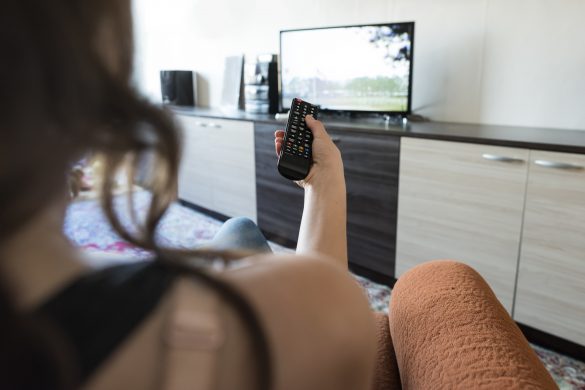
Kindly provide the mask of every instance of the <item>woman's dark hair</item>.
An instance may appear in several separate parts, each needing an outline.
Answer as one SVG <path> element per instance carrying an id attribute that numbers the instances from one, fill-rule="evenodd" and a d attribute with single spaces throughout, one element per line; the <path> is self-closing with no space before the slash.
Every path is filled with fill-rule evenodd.
<path id="1" fill-rule="evenodd" d="M 161 254 L 154 240 L 157 225 L 175 196 L 180 151 L 178 133 L 170 116 L 138 95 L 131 84 L 133 46 L 130 0 L 5 0 L 0 13 L 0 132 L 0 202 L 2 209 L 0 216 L 0 245 L 28 223 L 52 202 L 65 195 L 67 174 L 72 164 L 89 153 L 100 155 L 104 164 L 104 172 L 101 187 L 103 209 L 113 227 L 121 237 L 138 246 Z M 58 360 L 65 363 L 46 369 L 56 356 L 42 330 L 37 331 L 13 305 L 5 275 L 0 275 L 0 385 L 15 388 L 33 385 L 58 378 L 61 387 L 66 386 L 66 357 Z M 130 167 L 130 178 L 146 155 L 155 157 L 156 165 L 150 177 L 153 195 L 146 218 L 138 230 L 131 233 L 125 230 L 113 207 L 113 191 L 116 173 L 124 166 Z M 262 366 L 259 370 L 264 386 L 269 383 L 268 351 L 257 318 L 248 314 L 245 322 L 251 331 Z M 217 280 L 208 282 L 242 313 L 254 313 L 233 289 Z"/>

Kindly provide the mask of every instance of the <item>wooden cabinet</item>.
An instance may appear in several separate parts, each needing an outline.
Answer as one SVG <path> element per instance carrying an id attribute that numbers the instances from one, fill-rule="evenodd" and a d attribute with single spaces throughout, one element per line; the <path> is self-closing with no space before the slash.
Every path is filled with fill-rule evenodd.
<path id="1" fill-rule="evenodd" d="M 579 155 L 430 140 L 403 138 L 401 149 L 400 183 L 398 217 L 396 273 L 398 277 L 413 266 L 432 259 L 444 258 L 458 260 L 471 265 L 486 279 L 502 303 L 518 322 L 585 346 L 585 156 Z"/>
<path id="2" fill-rule="evenodd" d="M 394 272 L 395 238 L 399 151 L 400 145 L 399 138 L 383 134 L 372 134 L 342 129 L 329 129 L 329 133 L 340 149 L 344 162 L 348 202 L 348 253 L 350 263 L 385 276 L 388 283 Z M 303 190 L 279 175 L 276 169 L 277 160 L 275 155 L 273 134 L 278 125 L 257 123 L 255 127 L 258 223 L 271 239 L 290 245 L 296 243 L 303 207 Z"/>
<path id="3" fill-rule="evenodd" d="M 183 129 L 183 152 L 179 175 L 179 198 L 229 217 L 236 216 L 246 216 L 256 221 L 256 198 L 253 123 L 245 121 L 225 120 L 179 115 L 178 119 Z"/>
<path id="4" fill-rule="evenodd" d="M 585 156 L 572 154 L 532 151 L 528 182 L 518 280 L 514 319 L 522 323 L 585 346 Z"/>
<path id="5" fill-rule="evenodd" d="M 517 262 L 522 226 L 522 217 L 527 171 L 528 151 L 523 149 L 409 138 L 403 138 L 401 148 L 396 265 L 397 278 L 415 265 L 434 259 L 454 259 L 470 265 L 486 279 L 503 305 L 511 313 L 513 304 Z"/>

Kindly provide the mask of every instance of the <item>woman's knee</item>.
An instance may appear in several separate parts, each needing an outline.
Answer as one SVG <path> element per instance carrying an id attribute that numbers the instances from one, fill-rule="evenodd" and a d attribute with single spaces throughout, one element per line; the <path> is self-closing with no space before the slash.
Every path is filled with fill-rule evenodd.
<path id="1" fill-rule="evenodd" d="M 490 306 L 497 303 L 497 299 L 488 285 L 478 272 L 468 265 L 459 262 L 448 260 L 438 260 L 425 263 L 413 268 L 400 277 L 392 291 L 392 296 L 389 309 L 391 314 L 405 316 L 409 317 L 413 316 L 426 315 L 438 307 L 454 309 L 466 304 L 474 305 L 480 302 L 487 302 Z"/>
<path id="2" fill-rule="evenodd" d="M 408 271 L 399 278 L 394 288 L 393 292 L 411 288 L 417 286 L 436 286 L 451 285 L 455 283 L 459 285 L 462 283 L 466 285 L 470 283 L 474 284 L 479 283 L 481 284 L 485 282 L 478 272 L 471 267 L 463 263 L 451 260 L 435 260 L 424 263 L 413 268 Z"/>
<path id="3" fill-rule="evenodd" d="M 392 292 L 389 321 L 391 334 L 399 368 L 403 387 L 414 388 L 477 388 L 482 383 L 491 383 L 495 389 L 514 382 L 513 388 L 554 388 L 554 384 L 518 328 L 482 277 L 468 265 L 452 261 L 434 261 L 415 267 L 400 278 Z"/>

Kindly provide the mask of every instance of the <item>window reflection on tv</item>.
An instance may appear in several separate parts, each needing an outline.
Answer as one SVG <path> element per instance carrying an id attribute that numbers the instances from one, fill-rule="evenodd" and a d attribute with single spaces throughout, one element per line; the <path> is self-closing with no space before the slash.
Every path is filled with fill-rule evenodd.
<path id="1" fill-rule="evenodd" d="M 281 88 L 283 108 L 288 108 L 293 97 L 300 97 L 327 110 L 405 113 L 410 111 L 410 83 L 412 67 L 412 55 L 414 23 L 399 23 L 395 24 L 324 28 L 318 29 L 281 31 Z"/>

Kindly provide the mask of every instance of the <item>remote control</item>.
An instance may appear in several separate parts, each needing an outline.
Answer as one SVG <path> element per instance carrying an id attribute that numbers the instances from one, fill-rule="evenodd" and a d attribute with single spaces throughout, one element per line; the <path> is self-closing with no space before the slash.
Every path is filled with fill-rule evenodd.
<path id="1" fill-rule="evenodd" d="M 297 181 L 303 179 L 308 175 L 312 162 L 312 145 L 313 137 L 312 132 L 307 126 L 305 122 L 305 116 L 310 114 L 317 120 L 319 112 L 319 107 L 304 101 L 298 98 L 294 98 L 292 102 L 283 142 L 278 161 L 278 170 L 281 175 L 288 179 Z"/>

